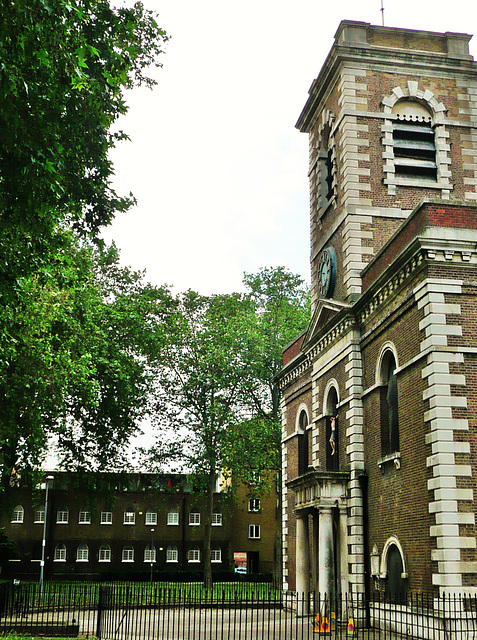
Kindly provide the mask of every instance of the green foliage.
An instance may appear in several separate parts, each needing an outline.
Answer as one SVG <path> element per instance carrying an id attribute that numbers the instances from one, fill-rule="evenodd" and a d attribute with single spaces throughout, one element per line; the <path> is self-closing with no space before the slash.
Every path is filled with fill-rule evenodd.
<path id="1" fill-rule="evenodd" d="M 158 353 L 156 364 L 156 414 L 159 427 L 173 428 L 176 442 L 180 439 L 182 447 L 180 454 L 187 469 L 193 472 L 207 498 L 204 565 L 206 586 L 212 585 L 209 558 L 213 492 L 218 474 L 230 472 L 236 478 L 248 482 L 254 480 L 254 492 L 260 492 L 263 488 L 255 476 L 279 468 L 280 429 L 278 391 L 273 379 L 281 367 L 283 348 L 305 328 L 309 319 L 309 294 L 301 279 L 282 268 L 261 270 L 259 274 L 245 276 L 246 293 L 206 297 L 190 291 L 177 297 L 175 311 L 172 315 L 170 341 Z M 149 464 L 157 462 L 157 455 L 164 452 L 164 438 L 160 444 L 149 452 Z"/>
<path id="2" fill-rule="evenodd" d="M 111 185 L 112 167 L 108 152 L 127 135 L 111 128 L 126 109 L 124 91 L 140 84 L 155 84 L 144 72 L 149 65 L 157 63 L 167 37 L 157 24 L 155 16 L 138 2 L 132 7 L 113 8 L 107 0 L 0 0 L 0 239 L 0 468 L 4 480 L 14 467 L 28 468 L 38 465 L 48 437 L 55 433 L 67 464 L 103 466 L 116 461 L 125 442 L 145 408 L 148 387 L 147 355 L 161 322 L 157 314 L 165 293 L 142 283 L 142 275 L 119 269 L 115 248 L 102 252 L 87 240 L 120 211 L 126 210 L 135 200 L 117 195 Z"/>
<path id="3" fill-rule="evenodd" d="M 273 380 L 282 367 L 282 354 L 286 346 L 300 335 L 306 328 L 310 319 L 310 307 L 309 290 L 301 278 L 282 267 L 276 268 L 263 268 L 256 274 L 244 274 L 244 281 L 248 298 L 252 305 L 253 313 L 248 320 L 249 324 L 247 332 L 248 356 L 256 384 L 249 387 L 251 404 L 254 414 L 271 417 L 275 420 L 279 419 L 278 391 Z M 266 387 L 265 396 L 262 392 Z"/>
<path id="4" fill-rule="evenodd" d="M 57 234 L 58 245 L 61 236 L 62 246 L 42 270 L 18 281 L 15 305 L 0 306 L 0 319 L 3 329 L 0 338 L 0 463 L 5 482 L 13 468 L 37 467 L 50 436 L 55 436 L 66 467 L 106 468 L 118 463 L 125 443 L 136 428 L 137 422 L 147 409 L 151 381 L 147 361 L 152 348 L 163 340 L 169 297 L 167 290 L 144 284 L 142 274 L 119 267 L 117 250 L 113 247 L 103 252 L 93 244 L 77 240 L 71 232 Z"/>
<path id="5" fill-rule="evenodd" d="M 245 298 L 250 306 L 244 319 L 243 332 L 244 348 L 243 357 L 247 365 L 247 378 L 243 393 L 243 402 L 247 410 L 247 420 L 231 425 L 229 432 L 229 468 L 236 477 L 248 482 L 251 474 L 259 474 L 266 470 L 280 470 L 281 417 L 279 404 L 280 398 L 275 378 L 282 366 L 282 356 L 284 349 L 306 329 L 310 319 L 310 307 L 309 290 L 301 278 L 282 267 L 261 269 L 258 274 L 244 274 L 246 290 Z M 255 493 L 261 488 L 253 484 Z"/>
<path id="6" fill-rule="evenodd" d="M 123 90 L 142 83 L 153 85 L 153 81 L 144 74 L 144 69 L 157 61 L 167 37 L 157 24 L 154 15 L 139 2 L 130 8 L 113 9 L 107 0 L 0 0 L 0 130 L 0 216 L 3 252 L 11 246 L 7 262 L 1 264 L 11 274 L 19 274 L 47 249 L 50 237 L 55 234 L 57 225 L 65 222 L 83 230 L 94 231 L 111 220 L 115 211 L 126 209 L 132 202 L 131 198 L 118 197 L 109 183 L 113 170 L 107 152 L 126 135 L 122 132 L 111 133 L 111 125 L 127 110 Z"/>
<path id="7" fill-rule="evenodd" d="M 224 462 L 222 454 L 223 442 L 227 427 L 242 415 L 241 393 L 245 376 L 245 365 L 242 358 L 243 337 L 241 331 L 241 321 L 245 304 L 238 294 L 207 297 L 192 291 L 177 296 L 175 311 L 171 318 L 169 339 L 165 348 L 161 348 L 156 365 L 157 397 L 156 412 L 158 423 L 170 426 L 181 433 L 183 446 L 182 457 L 186 465 L 198 474 L 207 476 L 220 470 Z"/>

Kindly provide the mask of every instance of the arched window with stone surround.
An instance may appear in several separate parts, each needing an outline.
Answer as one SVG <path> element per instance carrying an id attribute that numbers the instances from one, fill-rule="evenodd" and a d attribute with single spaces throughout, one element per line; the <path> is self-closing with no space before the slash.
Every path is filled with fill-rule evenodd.
<path id="1" fill-rule="evenodd" d="M 328 124 L 323 130 L 320 154 L 322 191 L 325 201 L 328 202 L 332 199 L 335 193 L 334 185 L 333 156 L 333 149 L 331 143 L 331 130 Z"/>
<path id="2" fill-rule="evenodd" d="M 399 417 L 398 402 L 397 365 L 395 355 L 390 348 L 384 351 L 381 358 L 380 369 L 380 411 L 381 433 L 381 445 L 382 455 L 387 455 L 399 451 L 400 446 L 399 441 Z"/>
<path id="3" fill-rule="evenodd" d="M 339 431 L 338 408 L 338 394 L 335 386 L 330 386 L 326 398 L 325 435 L 326 457 L 326 469 L 329 471 L 339 471 Z"/>
<path id="4" fill-rule="evenodd" d="M 418 102 L 407 99 L 397 102 L 393 107 L 392 112 L 396 118 L 393 122 L 393 141 L 395 173 L 396 177 L 408 178 L 412 180 L 426 180 L 437 181 L 437 171 L 435 137 L 435 133 L 431 114 L 428 109 Z"/>
<path id="5" fill-rule="evenodd" d="M 308 471 L 309 463 L 309 430 L 307 429 L 308 425 L 308 416 L 306 411 L 302 409 L 299 414 L 298 421 L 298 475 L 302 475 Z"/>
<path id="6" fill-rule="evenodd" d="M 336 202 L 337 181 L 336 158 L 334 131 L 334 124 L 335 118 L 331 111 L 324 110 L 321 116 L 321 120 L 313 137 L 312 171 L 310 175 L 315 185 L 316 206 L 320 216 L 322 216 L 330 204 Z"/>
<path id="7" fill-rule="evenodd" d="M 442 198 L 448 198 L 452 188 L 451 179 L 451 160 L 449 152 L 448 133 L 446 129 L 446 106 L 437 100 L 432 91 L 420 87 L 417 81 L 409 80 L 406 85 L 395 87 L 390 94 L 383 99 L 382 104 L 385 117 L 382 127 L 384 151 L 383 156 L 384 183 L 388 185 L 388 194 L 395 195 L 397 186 L 436 188 L 441 190 Z"/>

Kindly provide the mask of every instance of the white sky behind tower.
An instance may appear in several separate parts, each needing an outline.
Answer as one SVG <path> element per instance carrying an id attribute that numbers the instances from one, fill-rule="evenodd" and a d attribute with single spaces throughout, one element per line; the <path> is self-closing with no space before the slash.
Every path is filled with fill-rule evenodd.
<path id="1" fill-rule="evenodd" d="M 120 217 L 103 233 L 106 240 L 114 239 L 121 250 L 123 263 L 147 271 L 148 279 L 155 284 L 169 283 L 177 291 L 193 288 L 205 294 L 240 290 L 243 271 L 254 272 L 263 266 L 283 265 L 309 280 L 308 138 L 293 127 L 306 101 L 308 88 L 319 73 L 341 19 L 349 19 L 381 24 L 381 0 L 343 0 L 333 3 L 315 0 L 143 0 L 146 6 L 159 12 L 158 22 L 172 37 L 162 58 L 163 68 L 154 71 L 159 85 L 152 91 L 138 88 L 128 95 L 129 112 L 119 123 L 132 140 L 124 143 L 113 153 L 118 193 L 134 192 L 139 205 Z M 473 0 L 384 0 L 386 26 L 438 31 L 477 32 L 477 3 Z M 477 55 L 477 37 L 471 43 L 471 53 Z"/>

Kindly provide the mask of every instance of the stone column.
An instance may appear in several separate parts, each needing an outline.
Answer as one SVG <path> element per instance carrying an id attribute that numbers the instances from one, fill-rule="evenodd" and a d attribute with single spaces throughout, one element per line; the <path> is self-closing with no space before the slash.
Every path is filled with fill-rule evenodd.
<path id="1" fill-rule="evenodd" d="M 321 507 L 319 511 L 319 556 L 318 583 L 319 591 L 322 596 L 330 596 L 332 592 L 333 564 L 333 539 L 332 516 L 332 507 Z"/>
<path id="2" fill-rule="evenodd" d="M 312 512 L 312 540 L 310 564 L 311 566 L 311 578 L 310 591 L 314 592 L 318 592 L 318 571 L 319 549 L 319 523 L 318 512 L 315 508 Z"/>
<path id="3" fill-rule="evenodd" d="M 349 572 L 348 563 L 348 522 L 346 505 L 339 505 L 339 527 L 340 567 L 339 566 L 340 574 L 340 588 L 344 599 L 349 589 L 348 570 Z"/>
<path id="4" fill-rule="evenodd" d="M 297 615 L 306 615 L 308 612 L 307 601 L 308 603 L 310 565 L 309 548 L 309 538 L 308 513 L 297 515 L 296 524 L 296 589 L 298 601 L 297 602 Z"/>

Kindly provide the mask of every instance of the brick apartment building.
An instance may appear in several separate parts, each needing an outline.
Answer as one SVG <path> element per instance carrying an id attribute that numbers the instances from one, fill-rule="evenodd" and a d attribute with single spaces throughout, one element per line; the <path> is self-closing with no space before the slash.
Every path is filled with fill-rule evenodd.
<path id="1" fill-rule="evenodd" d="M 203 572 L 203 558 L 205 503 L 204 497 L 195 492 L 185 476 L 131 473 L 82 475 L 55 472 L 47 476 L 49 480 L 39 487 L 23 486 L 21 480 L 3 497 L 0 525 L 15 544 L 17 553 L 1 566 L 1 577 L 39 579 L 42 558 L 42 541 L 45 540 L 44 579 L 170 579 L 177 573 L 190 575 Z M 249 573 L 273 573 L 275 559 L 277 494 L 275 483 L 271 482 L 270 494 L 249 498 L 249 488 L 241 485 L 233 495 L 228 486 L 219 487 L 214 496 L 211 555 L 213 573 L 231 572 L 240 565 Z"/>
<path id="2" fill-rule="evenodd" d="M 469 52 L 469 34 L 439 33 L 373 26 L 363 22 L 342 21 L 296 126 L 309 136 L 312 321 L 307 331 L 284 353 L 284 367 L 279 377 L 283 412 L 283 565 L 285 589 L 364 593 L 370 590 L 399 594 L 405 592 L 477 593 L 476 506 L 477 446 L 477 66 Z"/>

